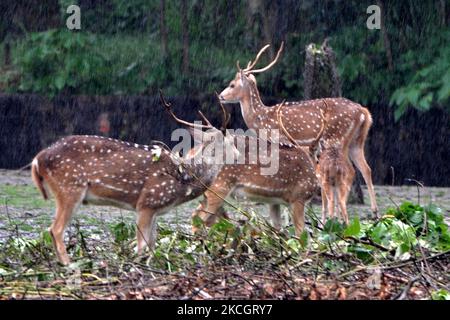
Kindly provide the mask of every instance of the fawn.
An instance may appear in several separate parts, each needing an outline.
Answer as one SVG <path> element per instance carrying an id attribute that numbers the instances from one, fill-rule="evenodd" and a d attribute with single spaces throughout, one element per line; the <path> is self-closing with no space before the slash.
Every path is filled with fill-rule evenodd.
<path id="1" fill-rule="evenodd" d="M 322 222 L 325 223 L 326 219 L 326 212 L 327 208 L 329 217 L 334 217 L 335 203 L 335 197 L 340 210 L 341 215 L 346 224 L 349 223 L 346 205 L 348 197 L 355 175 L 355 171 L 348 157 L 348 153 L 345 149 L 347 147 L 345 143 L 336 143 L 328 144 L 321 141 L 321 151 L 318 163 L 316 167 L 316 171 L 321 184 L 322 206 Z"/>

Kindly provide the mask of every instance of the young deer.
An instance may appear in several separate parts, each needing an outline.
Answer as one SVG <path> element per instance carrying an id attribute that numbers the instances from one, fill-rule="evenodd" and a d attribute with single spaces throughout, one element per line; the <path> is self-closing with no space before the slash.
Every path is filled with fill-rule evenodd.
<path id="1" fill-rule="evenodd" d="M 326 211 L 328 207 L 328 214 L 330 217 L 334 217 L 335 204 L 334 205 L 335 197 L 339 207 L 341 215 L 346 224 L 348 224 L 348 217 L 346 205 L 348 197 L 355 175 L 355 171 L 348 157 L 347 145 L 339 144 L 323 145 L 316 169 L 321 184 L 322 202 L 322 222 L 325 223 L 326 219 Z"/>
<path id="2" fill-rule="evenodd" d="M 327 98 L 297 102 L 285 102 L 287 107 L 283 109 L 282 116 L 285 120 L 286 128 L 292 136 L 298 145 L 308 146 L 317 141 L 323 126 L 325 126 L 322 138 L 331 143 L 349 143 L 349 155 L 351 160 L 362 174 L 367 185 L 371 203 L 371 208 L 374 213 L 378 212 L 371 174 L 371 170 L 366 161 L 364 154 L 364 147 L 368 132 L 372 123 L 371 113 L 359 104 L 344 98 Z M 270 45 L 266 45 L 257 55 L 254 61 L 249 63 L 245 69 L 240 69 L 238 61 L 237 66 L 238 72 L 227 88 L 222 91 L 220 98 L 223 103 L 240 103 L 242 115 L 248 127 L 254 129 L 279 128 L 279 121 L 277 117 L 277 111 L 280 104 L 273 106 L 265 106 L 261 100 L 254 74 L 263 72 L 269 69 L 277 62 L 283 47 L 281 46 L 274 60 L 264 68 L 253 69 L 261 55 Z M 289 140 L 284 137 L 280 142 L 290 144 Z"/>
<path id="3" fill-rule="evenodd" d="M 153 248 L 156 237 L 156 217 L 166 212 L 171 208 L 201 195 L 219 172 L 221 165 L 202 158 L 201 151 L 211 143 L 215 143 L 214 138 L 193 149 L 182 158 L 156 144 L 151 146 L 134 144 L 109 138 L 94 136 L 67 136 L 37 154 L 32 163 L 32 179 L 41 192 L 44 198 L 47 199 L 49 190 L 54 196 L 56 201 L 56 212 L 54 220 L 49 230 L 59 261 L 66 266 L 70 261 L 63 239 L 65 229 L 70 219 L 80 204 L 109 205 L 135 211 L 137 212 L 137 250 L 139 254 L 148 246 Z M 197 128 L 211 129 L 209 135 L 222 137 L 222 132 L 207 125 L 197 125 Z M 193 162 L 194 157 L 200 161 Z"/>
<path id="4" fill-rule="evenodd" d="M 272 175 L 265 175 L 261 173 L 262 162 L 267 163 L 260 155 L 255 163 L 245 164 L 238 163 L 227 164 L 223 166 L 205 194 L 205 198 L 193 214 L 193 218 L 197 216 L 208 226 L 214 224 L 220 216 L 224 216 L 223 205 L 225 200 L 228 196 L 241 197 L 260 202 L 271 203 L 270 215 L 275 228 L 279 229 L 281 225 L 279 205 L 284 204 L 290 207 L 296 234 L 300 235 L 304 228 L 304 207 L 311 199 L 319 187 L 312 160 L 307 151 L 290 148 L 279 148 L 278 151 L 279 171 Z M 271 143 L 267 141 L 263 141 L 253 136 L 246 136 L 245 143 L 244 159 L 250 159 L 257 151 L 257 143 Z M 244 137 L 234 136 L 239 139 Z"/>

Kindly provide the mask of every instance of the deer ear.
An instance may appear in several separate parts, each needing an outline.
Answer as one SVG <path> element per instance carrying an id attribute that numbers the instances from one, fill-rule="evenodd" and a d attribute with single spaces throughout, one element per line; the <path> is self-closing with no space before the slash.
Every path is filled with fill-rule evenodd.
<path id="1" fill-rule="evenodd" d="M 241 82 L 240 83 L 242 87 L 245 87 L 250 85 L 250 81 L 253 81 L 253 79 L 256 83 L 256 80 L 253 75 L 246 75 L 245 73 L 241 72 L 242 73 L 240 79 Z"/>
<path id="2" fill-rule="evenodd" d="M 256 79 L 254 75 L 253 74 L 249 74 L 251 75 L 248 75 L 248 79 L 251 80 L 255 85 L 256 83 Z"/>
<path id="3" fill-rule="evenodd" d="M 238 83 L 241 88 L 242 87 L 244 86 L 245 76 L 243 71 L 242 70 L 239 72 L 239 76 Z"/>
<path id="4" fill-rule="evenodd" d="M 200 144 L 203 143 L 203 132 L 201 129 L 189 127 L 187 129 L 192 137 L 194 141 L 194 143 Z"/>

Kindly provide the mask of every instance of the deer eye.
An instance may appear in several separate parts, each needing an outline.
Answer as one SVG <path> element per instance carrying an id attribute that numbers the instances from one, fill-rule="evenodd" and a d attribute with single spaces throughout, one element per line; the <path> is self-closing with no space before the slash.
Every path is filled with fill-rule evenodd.
<path id="1" fill-rule="evenodd" d="M 230 88 L 234 88 L 236 86 L 234 84 L 230 84 Z"/>

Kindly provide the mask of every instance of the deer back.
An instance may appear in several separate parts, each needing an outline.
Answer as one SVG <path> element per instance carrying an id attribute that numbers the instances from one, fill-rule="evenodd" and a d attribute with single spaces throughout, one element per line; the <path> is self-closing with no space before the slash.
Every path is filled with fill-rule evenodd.
<path id="1" fill-rule="evenodd" d="M 70 136 L 61 139 L 49 147 L 40 152 L 35 158 L 38 165 L 38 173 L 56 197 L 63 197 L 68 194 L 81 191 L 85 192 L 83 203 L 115 205 L 129 209 L 134 209 L 138 206 L 159 207 L 171 204 L 175 204 L 192 199 L 201 194 L 206 188 L 204 184 L 199 182 L 197 178 L 201 179 L 203 170 L 194 166 L 185 165 L 171 153 L 158 145 L 151 146 L 135 144 L 109 138 L 93 136 Z"/>
<path id="2" fill-rule="evenodd" d="M 264 197 L 272 198 L 277 197 L 281 198 L 286 202 L 290 202 L 296 199 L 309 199 L 317 189 L 318 185 L 313 162 L 308 153 L 301 149 L 284 147 L 277 149 L 279 155 L 275 158 L 270 152 L 266 155 L 259 154 L 256 162 L 252 163 L 247 162 L 241 163 L 225 164 L 222 168 L 212 184 L 212 188 L 225 189 L 232 190 L 238 188 L 245 188 L 247 192 Z M 255 150 L 257 143 L 269 143 L 268 150 L 271 150 L 270 146 L 270 142 L 261 140 L 254 137 L 247 137 L 246 142 L 245 159 L 250 159 L 257 151 Z M 268 162 L 266 156 L 278 162 L 278 171 L 271 175 L 263 175 L 261 169 L 267 166 Z"/>

